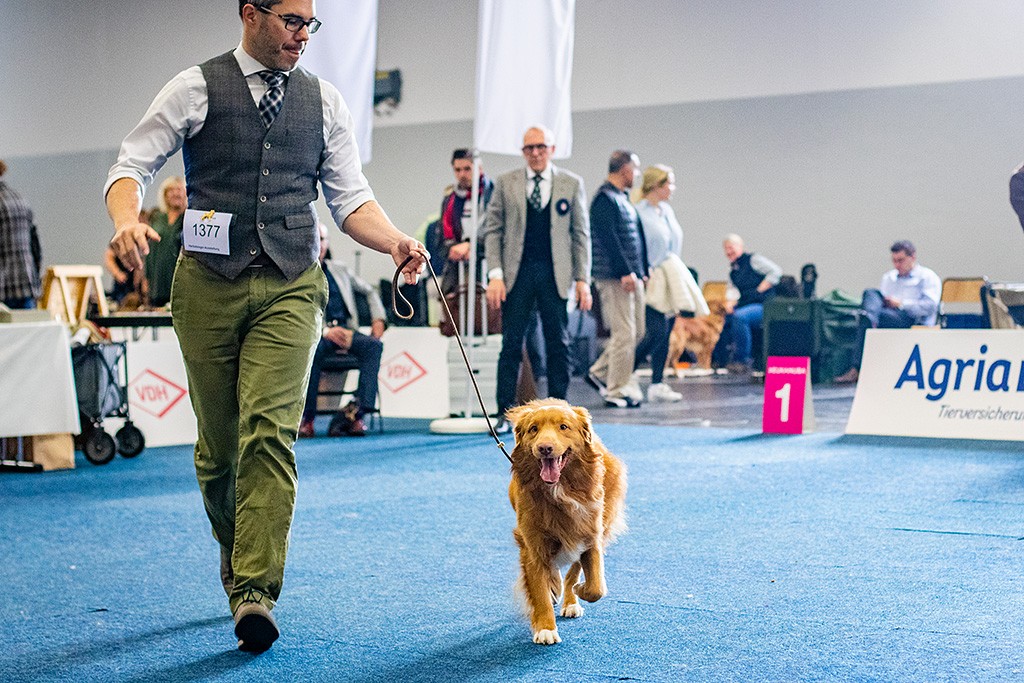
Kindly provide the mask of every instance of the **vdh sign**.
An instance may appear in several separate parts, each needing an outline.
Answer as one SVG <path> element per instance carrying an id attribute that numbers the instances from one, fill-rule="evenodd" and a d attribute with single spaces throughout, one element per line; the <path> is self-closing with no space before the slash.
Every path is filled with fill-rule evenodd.
<path id="1" fill-rule="evenodd" d="M 867 337 L 859 381 L 846 433 L 1007 440 L 1024 440 L 1024 330 L 948 330 L 912 329 L 908 330 L 870 330 Z"/>

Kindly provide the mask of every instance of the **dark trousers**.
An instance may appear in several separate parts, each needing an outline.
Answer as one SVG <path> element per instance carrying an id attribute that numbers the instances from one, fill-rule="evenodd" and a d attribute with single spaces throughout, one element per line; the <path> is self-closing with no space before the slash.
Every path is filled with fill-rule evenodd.
<path id="1" fill-rule="evenodd" d="M 36 308 L 36 302 L 34 298 L 30 297 L 23 297 L 19 298 L 12 298 L 3 300 L 2 303 L 9 308 L 13 310 L 18 309 L 32 309 Z"/>
<path id="2" fill-rule="evenodd" d="M 567 300 L 560 296 L 555 280 L 551 263 L 529 263 L 524 261 L 517 275 L 514 287 L 508 292 L 502 308 L 502 347 L 499 355 L 497 374 L 497 408 L 500 415 L 515 403 L 516 388 L 522 359 L 523 342 L 535 310 L 539 313 L 544 340 L 548 396 L 565 399 L 569 383 L 567 315 Z"/>
<path id="3" fill-rule="evenodd" d="M 645 335 L 638 345 L 636 351 L 634 369 L 649 357 L 652 374 L 651 384 L 661 383 L 669 348 L 669 338 L 675 316 L 668 316 L 649 306 L 645 306 Z"/>
<path id="4" fill-rule="evenodd" d="M 367 409 L 373 409 L 376 404 L 378 388 L 378 378 L 382 353 L 382 342 L 374 337 L 355 331 L 353 335 L 352 344 L 347 353 L 359 360 L 359 374 L 357 388 L 354 397 L 360 405 L 360 413 Z M 339 347 L 333 342 L 321 337 L 314 354 L 303 414 L 303 420 L 312 420 L 316 413 L 320 379 L 324 359 L 329 355 L 336 353 Z"/>
<path id="5" fill-rule="evenodd" d="M 761 329 L 763 322 L 763 304 L 758 303 L 744 305 L 738 308 L 729 316 L 732 341 L 734 345 L 733 354 L 733 362 L 749 365 L 753 364 L 753 328 Z"/>
<path id="6" fill-rule="evenodd" d="M 872 328 L 889 329 L 909 329 L 916 322 L 905 310 L 889 308 L 885 306 L 883 294 L 877 289 L 868 289 L 863 292 L 861 308 L 861 314 L 857 348 L 855 352 L 854 367 L 860 369 L 867 330 Z"/>

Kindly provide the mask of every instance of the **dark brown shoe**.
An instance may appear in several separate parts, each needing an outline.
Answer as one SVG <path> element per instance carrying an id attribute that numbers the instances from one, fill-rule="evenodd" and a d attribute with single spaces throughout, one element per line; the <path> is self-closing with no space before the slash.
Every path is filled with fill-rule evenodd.
<path id="1" fill-rule="evenodd" d="M 357 418 L 349 422 L 345 432 L 346 435 L 351 436 L 366 436 L 366 430 L 364 421 L 360 418 Z"/>
<path id="2" fill-rule="evenodd" d="M 355 401 L 351 401 L 338 412 L 332 419 L 328 428 L 328 435 L 333 437 L 342 436 L 365 436 L 365 425 L 363 422 L 359 403 Z"/>
<path id="3" fill-rule="evenodd" d="M 243 602 L 234 613 L 235 627 L 235 634 L 238 639 L 238 648 L 243 651 L 255 653 L 261 653 L 269 649 L 280 634 L 277 624 L 269 609 L 259 602 Z"/>
<path id="4" fill-rule="evenodd" d="M 839 384 L 852 384 L 857 382 L 859 378 L 859 372 L 857 368 L 852 368 L 845 373 L 834 378 L 832 383 Z"/>

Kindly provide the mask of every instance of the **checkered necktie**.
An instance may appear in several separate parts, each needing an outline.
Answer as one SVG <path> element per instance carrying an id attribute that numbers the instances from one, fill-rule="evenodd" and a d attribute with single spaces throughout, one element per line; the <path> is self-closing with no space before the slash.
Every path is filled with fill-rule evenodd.
<path id="1" fill-rule="evenodd" d="M 541 182 L 543 178 L 541 174 L 537 174 L 533 177 L 534 185 L 529 200 L 530 205 L 535 211 L 540 212 L 542 208 Z"/>
<path id="2" fill-rule="evenodd" d="M 269 87 L 258 103 L 258 108 L 262 119 L 266 127 L 270 127 L 281 108 L 283 102 L 284 90 L 283 86 L 286 79 L 286 74 L 279 71 L 265 71 L 259 71 L 259 75 Z"/>

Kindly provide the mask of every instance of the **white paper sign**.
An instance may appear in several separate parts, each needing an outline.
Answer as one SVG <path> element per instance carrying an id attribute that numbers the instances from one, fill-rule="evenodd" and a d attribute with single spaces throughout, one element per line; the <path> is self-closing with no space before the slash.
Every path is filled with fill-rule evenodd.
<path id="1" fill-rule="evenodd" d="M 1024 330 L 991 330 L 911 329 L 907 330 L 868 330 L 859 379 L 846 433 L 921 437 L 1008 440 L 1024 440 Z"/>
<path id="2" fill-rule="evenodd" d="M 166 333 L 166 340 L 129 342 L 127 346 L 127 387 L 130 418 L 144 435 L 147 447 L 192 444 L 197 440 L 197 424 L 188 393 L 187 379 L 179 345 L 170 327 L 162 331 L 162 338 Z M 119 426 L 112 419 L 110 425 L 103 423 L 109 433 L 114 434 Z"/>
<path id="3" fill-rule="evenodd" d="M 184 216 L 182 237 L 185 250 L 190 251 L 226 255 L 230 255 L 229 234 L 230 226 L 233 214 L 213 211 L 204 211 L 192 209 L 186 209 Z"/>
<path id="4" fill-rule="evenodd" d="M 382 337 L 383 351 L 379 379 L 380 406 L 383 416 L 427 418 L 447 417 L 449 405 L 448 351 L 449 339 L 441 335 L 436 327 L 396 327 L 388 328 Z"/>

